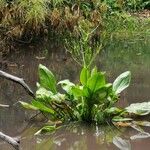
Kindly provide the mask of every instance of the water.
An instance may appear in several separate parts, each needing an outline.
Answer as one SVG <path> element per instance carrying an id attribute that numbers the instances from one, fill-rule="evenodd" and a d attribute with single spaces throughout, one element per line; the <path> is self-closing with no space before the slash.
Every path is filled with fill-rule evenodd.
<path id="1" fill-rule="evenodd" d="M 53 134 L 45 136 L 33 136 L 33 134 L 38 128 L 33 124 L 29 124 L 29 119 L 33 113 L 30 113 L 21 108 L 17 102 L 20 100 L 23 101 L 30 101 L 31 97 L 27 95 L 23 88 L 19 85 L 10 81 L 0 78 L 0 104 L 7 104 L 11 106 L 10 108 L 0 108 L 0 130 L 5 133 L 11 136 L 21 136 L 21 148 L 24 150 L 34 150 L 32 149 L 41 150 L 57 149 L 66 150 L 89 150 L 93 149 L 96 150 L 100 149 L 104 150 L 109 149 L 113 150 L 118 149 L 129 150 L 127 149 L 148 150 L 150 145 L 150 138 L 142 138 L 133 140 L 131 136 L 138 134 L 138 132 L 130 128 L 115 129 L 111 127 L 92 127 L 76 124 L 60 129 Z M 149 90 L 150 92 L 150 82 L 149 78 L 150 74 L 150 38 L 145 36 L 141 40 L 141 38 L 125 40 L 112 40 L 97 59 L 97 65 L 99 69 L 107 72 L 107 79 L 112 82 L 119 74 L 125 71 L 130 70 L 132 74 L 132 80 L 131 85 L 121 96 L 121 101 L 117 104 L 123 107 L 128 105 L 131 103 L 149 101 L 150 97 Z M 52 47 L 48 44 L 46 45 L 39 46 L 22 47 L 11 53 L 5 58 L 0 57 L 0 69 L 17 76 L 23 77 L 33 90 L 34 92 L 36 89 L 36 82 L 38 79 L 37 72 L 38 64 L 41 63 L 45 65 L 53 71 L 56 75 L 58 80 L 68 78 L 72 81 L 78 82 L 78 79 L 80 67 L 76 65 L 69 55 L 65 53 L 62 48 Z M 0 150 L 12 149 L 12 147 L 0 140 Z M 147 127 L 143 130 L 150 132 Z M 41 120 L 37 120 L 36 122 L 43 121 Z"/>

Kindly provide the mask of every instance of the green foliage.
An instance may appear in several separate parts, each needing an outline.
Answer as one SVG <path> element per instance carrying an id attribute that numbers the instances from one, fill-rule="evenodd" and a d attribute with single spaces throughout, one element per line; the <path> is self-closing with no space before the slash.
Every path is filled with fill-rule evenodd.
<path id="1" fill-rule="evenodd" d="M 131 74 L 128 70 L 127 72 L 125 72 L 118 77 L 117 78 L 113 83 L 113 90 L 114 90 L 116 94 L 120 94 L 123 90 L 129 86 L 131 78 L 128 77 L 130 76 L 131 77 L 130 73 Z"/>
<path id="2" fill-rule="evenodd" d="M 49 132 L 52 132 L 56 130 L 56 129 L 55 125 L 51 126 L 53 125 L 49 126 L 45 126 L 36 132 L 35 135 L 41 134 Z"/>
<path id="3" fill-rule="evenodd" d="M 46 68 L 45 66 L 41 65 L 39 67 L 39 71 L 40 85 L 42 87 L 50 90 L 54 93 L 58 92 L 56 90 L 56 80 L 54 76 L 51 71 Z"/>
<path id="4" fill-rule="evenodd" d="M 67 121 L 83 121 L 90 122 L 105 123 L 112 120 L 116 116 L 121 118 L 124 111 L 125 110 L 115 107 L 115 103 L 119 100 L 118 95 L 122 91 L 127 88 L 130 82 L 131 74 L 130 72 L 126 72 L 122 74 L 117 78 L 113 84 L 107 83 L 105 77 L 105 73 L 98 71 L 96 67 L 92 70 L 87 68 L 83 68 L 80 74 L 80 84 L 75 84 L 67 80 L 69 79 L 58 82 L 58 85 L 60 85 L 64 91 L 64 95 L 56 91 L 56 81 L 54 76 L 50 70 L 43 65 L 39 65 L 39 77 L 40 81 L 37 85 L 38 87 L 35 100 L 32 100 L 31 104 L 20 102 L 24 107 L 28 109 L 39 110 L 46 115 L 49 116 L 52 121 L 58 121 L 56 120 Z"/>
<path id="5" fill-rule="evenodd" d="M 83 19 L 78 22 L 78 25 L 74 27 L 74 32 L 69 34 L 68 36 L 70 37 L 66 38 L 66 48 L 71 54 L 71 55 L 76 62 L 82 66 L 86 67 L 90 67 L 94 61 L 96 57 L 99 53 L 101 49 L 102 45 L 100 44 L 102 44 L 100 40 L 99 29 L 100 31 L 99 24 L 98 26 L 94 28 L 94 27 L 91 22 L 90 23 L 87 19 Z"/>
<path id="6" fill-rule="evenodd" d="M 126 111 L 131 114 L 136 115 L 142 116 L 150 114 L 150 102 L 144 102 L 142 103 L 138 103 L 132 104 L 124 109 L 126 110 Z"/>

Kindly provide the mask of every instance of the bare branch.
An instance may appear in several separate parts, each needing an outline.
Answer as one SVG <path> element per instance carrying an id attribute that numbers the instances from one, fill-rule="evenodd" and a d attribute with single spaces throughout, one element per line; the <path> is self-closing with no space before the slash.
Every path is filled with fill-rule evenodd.
<path id="1" fill-rule="evenodd" d="M 28 94 L 34 98 L 35 98 L 35 96 L 33 92 L 30 88 L 25 82 L 24 79 L 14 76 L 5 72 L 0 70 L 0 77 L 3 77 L 7 79 L 17 83 L 24 87 L 24 88 Z"/>
<path id="2" fill-rule="evenodd" d="M 4 141 L 5 141 L 10 144 L 17 150 L 19 150 L 19 141 L 18 141 L 15 139 L 1 132 L 0 133 L 0 138 Z"/>
<path id="3" fill-rule="evenodd" d="M 0 105 L 0 109 L 1 107 L 4 108 L 9 108 L 10 106 L 9 105 L 1 104 Z"/>

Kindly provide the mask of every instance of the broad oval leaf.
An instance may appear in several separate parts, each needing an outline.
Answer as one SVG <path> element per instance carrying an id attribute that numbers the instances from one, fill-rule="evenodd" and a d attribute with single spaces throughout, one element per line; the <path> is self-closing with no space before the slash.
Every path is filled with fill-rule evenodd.
<path id="1" fill-rule="evenodd" d="M 83 90 L 76 86 L 72 88 L 72 92 L 75 98 L 76 97 L 77 98 L 83 96 L 84 95 Z"/>
<path id="2" fill-rule="evenodd" d="M 150 102 L 143 102 L 141 103 L 136 103 L 132 104 L 129 106 L 124 109 L 128 112 L 128 113 L 137 115 L 142 116 L 150 114 Z"/>
<path id="3" fill-rule="evenodd" d="M 98 74 L 95 74 L 89 78 L 87 82 L 87 86 L 92 92 L 96 92 L 98 89 L 102 88 L 105 84 L 105 78 L 104 74 L 100 73 L 96 73 Z"/>
<path id="4" fill-rule="evenodd" d="M 88 68 L 83 68 L 80 74 L 80 81 L 82 85 L 86 85 L 89 77 L 90 77 L 90 74 Z"/>
<path id="5" fill-rule="evenodd" d="M 119 94 L 125 89 L 129 86 L 131 78 L 131 72 L 129 71 L 127 71 L 123 73 L 117 77 L 113 83 L 113 91 L 117 94 Z"/>
<path id="6" fill-rule="evenodd" d="M 41 64 L 39 66 L 39 71 L 40 85 L 45 88 L 51 90 L 55 95 L 57 91 L 56 90 L 56 80 L 52 72 L 46 67 Z"/>

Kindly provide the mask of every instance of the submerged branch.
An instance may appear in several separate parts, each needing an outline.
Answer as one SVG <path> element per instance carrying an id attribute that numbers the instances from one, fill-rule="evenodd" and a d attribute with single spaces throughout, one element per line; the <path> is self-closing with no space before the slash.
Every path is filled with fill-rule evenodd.
<path id="1" fill-rule="evenodd" d="M 10 144 L 17 150 L 19 150 L 19 141 L 18 141 L 15 139 L 1 132 L 0 133 L 0 140 L 1 138 L 4 142 L 5 141 Z"/>
<path id="2" fill-rule="evenodd" d="M 24 79 L 14 76 L 5 72 L 0 70 L 0 77 L 3 77 L 7 79 L 17 83 L 24 87 L 24 88 L 28 94 L 34 98 L 35 98 L 35 96 L 33 92 L 30 88 L 25 82 Z"/>

